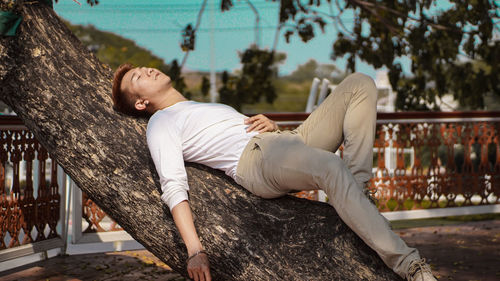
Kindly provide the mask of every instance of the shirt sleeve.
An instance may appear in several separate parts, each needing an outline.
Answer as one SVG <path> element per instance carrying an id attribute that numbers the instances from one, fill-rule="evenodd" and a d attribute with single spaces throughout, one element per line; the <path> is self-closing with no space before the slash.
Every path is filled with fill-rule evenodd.
<path id="1" fill-rule="evenodd" d="M 148 146 L 158 174 L 160 181 L 162 193 L 161 198 L 168 206 L 171 211 L 178 204 L 183 201 L 188 200 L 188 189 L 187 176 L 184 164 L 180 131 L 171 120 L 167 123 L 161 124 L 157 122 L 151 126 L 148 125 L 147 138 Z"/>

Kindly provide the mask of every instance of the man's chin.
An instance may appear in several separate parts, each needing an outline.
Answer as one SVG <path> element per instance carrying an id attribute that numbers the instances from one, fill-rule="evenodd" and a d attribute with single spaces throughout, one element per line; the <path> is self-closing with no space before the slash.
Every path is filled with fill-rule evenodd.
<path id="1" fill-rule="evenodd" d="M 170 77 L 165 75 L 162 80 L 164 81 L 161 81 L 167 85 L 172 85 L 172 81 Z"/>
<path id="2" fill-rule="evenodd" d="M 172 81 L 171 79 L 168 79 L 168 81 L 165 81 L 164 87 L 168 90 L 172 88 L 173 88 Z"/>

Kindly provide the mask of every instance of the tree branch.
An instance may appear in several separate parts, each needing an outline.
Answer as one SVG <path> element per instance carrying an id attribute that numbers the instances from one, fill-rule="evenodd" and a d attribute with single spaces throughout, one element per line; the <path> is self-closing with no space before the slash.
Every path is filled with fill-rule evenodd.
<path id="1" fill-rule="evenodd" d="M 354 39 L 355 35 L 349 30 L 347 28 L 344 24 L 341 18 L 342 13 L 343 15 L 344 10 L 340 5 L 339 1 L 337 0 L 335 0 L 335 3 L 337 7 L 339 10 L 339 14 L 335 16 L 333 16 L 333 11 L 332 2 L 329 2 L 329 7 L 331 15 L 329 16 L 332 17 L 334 20 L 334 24 L 337 30 L 342 31 L 342 30 L 345 32 L 342 32 L 343 34 L 348 36 L 350 39 Z M 342 28 L 339 28 L 339 24 L 340 26 Z"/>
<path id="2" fill-rule="evenodd" d="M 278 20 L 278 24 L 276 28 L 274 39 L 273 46 L 271 50 L 273 53 L 276 49 L 277 45 L 278 42 L 281 29 L 284 25 L 282 22 L 281 24 L 279 18 Z"/>
<path id="3" fill-rule="evenodd" d="M 198 29 L 201 22 L 202 15 L 205 9 L 207 2 L 207 0 L 204 0 L 201 7 L 197 17 L 197 21 L 195 26 L 193 30 L 194 34 L 196 34 L 196 32 Z M 180 72 L 182 72 L 182 70 L 187 60 L 189 54 L 191 50 L 188 49 L 186 52 L 180 65 Z"/>
<path id="4" fill-rule="evenodd" d="M 349 2 L 362 8 L 364 8 L 371 12 L 372 11 L 371 9 L 367 9 L 367 7 L 384 10 L 404 18 L 412 20 L 418 22 L 426 24 L 440 30 L 453 31 L 455 31 L 455 29 L 439 24 L 435 24 L 424 18 L 416 18 L 411 16 L 407 14 L 404 14 L 398 11 L 383 5 L 378 4 L 376 5 L 373 3 L 368 2 L 361 0 L 348 0 Z"/>
<path id="5" fill-rule="evenodd" d="M 391 32 L 396 34 L 399 33 L 396 27 L 385 19 L 384 17 L 379 14 L 376 10 L 379 6 L 375 6 L 374 4 L 368 2 L 357 0 L 347 0 L 352 3 L 353 3 L 353 5 L 357 6 L 367 11 L 376 17 L 380 22 L 384 24 L 387 29 Z"/>
<path id="6" fill-rule="evenodd" d="M 258 11 L 254 5 L 249 0 L 245 0 L 247 3 L 251 8 L 255 15 L 255 26 L 254 30 L 255 34 L 255 44 L 258 48 L 260 44 L 260 29 L 259 25 L 260 17 Z"/>

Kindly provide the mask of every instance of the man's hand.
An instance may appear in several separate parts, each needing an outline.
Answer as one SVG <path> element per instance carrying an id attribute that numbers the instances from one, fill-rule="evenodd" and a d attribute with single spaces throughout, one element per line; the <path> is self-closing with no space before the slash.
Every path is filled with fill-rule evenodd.
<path id="1" fill-rule="evenodd" d="M 259 114 L 246 119 L 245 120 L 245 124 L 252 124 L 247 128 L 247 132 L 253 131 L 257 131 L 260 133 L 267 132 L 271 132 L 279 129 L 276 123 L 265 116 L 261 114 Z"/>
<path id="2" fill-rule="evenodd" d="M 187 269 L 190 278 L 194 280 L 195 281 L 211 281 L 209 262 L 207 255 L 204 253 L 200 253 L 188 260 Z"/>
<path id="3" fill-rule="evenodd" d="M 171 212 L 175 223 L 186 245 L 188 252 L 189 259 L 187 262 L 187 270 L 190 278 L 196 281 L 211 281 L 209 263 L 207 254 L 202 251 L 203 249 L 202 245 L 197 235 L 188 201 L 183 201 L 173 207 Z"/>

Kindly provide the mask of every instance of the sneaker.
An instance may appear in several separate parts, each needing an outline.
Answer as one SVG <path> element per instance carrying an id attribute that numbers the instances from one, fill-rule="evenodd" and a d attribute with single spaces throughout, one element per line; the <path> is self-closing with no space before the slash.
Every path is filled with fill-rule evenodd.
<path id="1" fill-rule="evenodd" d="M 425 259 L 421 259 L 419 260 L 415 260 L 411 262 L 408 271 L 406 275 L 406 279 L 409 281 L 437 281 L 437 280 L 433 275 L 430 266 L 425 261 Z"/>
<path id="2" fill-rule="evenodd" d="M 365 183 L 363 190 L 363 192 L 365 195 L 373 205 L 377 206 L 378 202 L 378 200 L 375 196 L 375 194 L 379 191 L 376 189 L 371 189 L 370 186 L 371 183 L 369 181 Z"/>

